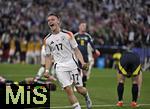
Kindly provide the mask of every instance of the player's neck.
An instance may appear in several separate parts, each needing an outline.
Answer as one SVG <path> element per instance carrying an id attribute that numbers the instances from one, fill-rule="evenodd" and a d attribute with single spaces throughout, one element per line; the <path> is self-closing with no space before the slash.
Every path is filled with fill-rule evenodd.
<path id="1" fill-rule="evenodd" d="M 84 34 L 86 32 L 84 31 L 79 31 L 79 34 Z"/>
<path id="2" fill-rule="evenodd" d="M 53 32 L 52 30 L 52 34 L 58 34 L 59 33 L 61 29 L 59 28 L 55 29 Z"/>

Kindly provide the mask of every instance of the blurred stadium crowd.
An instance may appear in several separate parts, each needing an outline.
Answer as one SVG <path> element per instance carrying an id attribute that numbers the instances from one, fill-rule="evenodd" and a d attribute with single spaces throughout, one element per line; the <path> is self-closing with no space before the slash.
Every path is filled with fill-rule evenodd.
<path id="1" fill-rule="evenodd" d="M 74 33 L 78 31 L 78 26 L 81 20 L 85 20 L 88 25 L 88 32 L 93 36 L 95 45 L 123 46 L 131 48 L 136 47 L 150 47 L 150 0 L 0 0 L 0 47 L 1 51 L 0 53 L 1 57 L 1 61 L 7 62 L 12 62 L 14 57 L 17 62 L 23 62 L 31 63 L 29 58 L 33 58 L 34 63 L 39 63 L 40 57 L 40 49 L 42 42 L 43 37 L 50 31 L 48 27 L 46 19 L 47 15 L 50 11 L 57 11 L 61 15 L 62 25 L 63 28 L 71 31 Z M 12 52 L 11 49 L 15 49 Z M 26 59 L 27 55 L 29 57 Z"/>

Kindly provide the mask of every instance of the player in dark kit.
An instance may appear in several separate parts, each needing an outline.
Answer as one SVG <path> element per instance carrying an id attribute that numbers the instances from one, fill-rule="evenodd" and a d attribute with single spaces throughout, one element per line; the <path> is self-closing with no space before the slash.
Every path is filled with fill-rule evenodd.
<path id="1" fill-rule="evenodd" d="M 117 106 L 121 107 L 122 105 L 123 107 L 123 96 L 124 88 L 124 84 L 126 77 L 128 78 L 132 78 L 132 101 L 130 105 L 132 106 L 130 107 L 137 107 L 138 105 L 137 106 L 137 101 L 140 91 L 142 81 L 142 77 L 141 66 L 140 59 L 138 55 L 134 53 L 130 52 L 127 52 L 123 54 L 118 65 L 118 85 L 117 89 L 118 95 L 118 101 Z"/>
<path id="2" fill-rule="evenodd" d="M 74 36 L 78 44 L 78 47 L 81 52 L 83 56 L 84 61 L 87 63 L 89 63 L 88 54 L 88 44 L 90 44 L 93 49 L 93 52 L 97 54 L 98 55 L 100 55 L 100 52 L 99 51 L 95 49 L 92 38 L 91 37 L 86 31 L 87 25 L 85 22 L 81 22 L 79 26 L 79 33 L 78 31 L 75 35 L 74 33 Z M 83 80 L 83 85 L 85 88 L 86 84 L 85 82 L 87 81 L 87 71 L 82 71 L 83 73 L 82 82 Z M 80 66 L 80 63 L 79 64 Z"/>

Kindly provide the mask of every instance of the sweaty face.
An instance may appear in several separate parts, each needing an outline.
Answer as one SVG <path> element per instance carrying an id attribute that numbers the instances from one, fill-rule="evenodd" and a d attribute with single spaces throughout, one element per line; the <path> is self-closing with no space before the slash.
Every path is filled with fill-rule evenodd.
<path id="1" fill-rule="evenodd" d="M 87 27 L 86 23 L 81 23 L 79 26 L 79 30 L 83 32 L 87 31 L 86 30 L 86 26 Z"/>
<path id="2" fill-rule="evenodd" d="M 50 17 L 49 15 L 47 19 L 48 23 L 48 24 L 51 30 L 54 31 L 58 29 L 59 27 L 60 22 L 58 18 L 56 16 L 52 15 Z"/>

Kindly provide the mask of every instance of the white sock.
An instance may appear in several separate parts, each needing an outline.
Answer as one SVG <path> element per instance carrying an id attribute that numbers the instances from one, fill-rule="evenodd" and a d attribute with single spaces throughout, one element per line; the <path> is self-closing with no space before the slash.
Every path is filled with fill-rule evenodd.
<path id="1" fill-rule="evenodd" d="M 91 100 L 90 99 L 88 92 L 87 92 L 85 96 L 84 95 L 85 99 Z"/>
<path id="2" fill-rule="evenodd" d="M 43 74 L 45 70 L 45 67 L 41 66 L 36 76 L 38 78 L 40 78 Z"/>
<path id="3" fill-rule="evenodd" d="M 78 101 L 77 103 L 76 103 L 72 105 L 73 109 L 81 109 L 81 107 Z"/>

